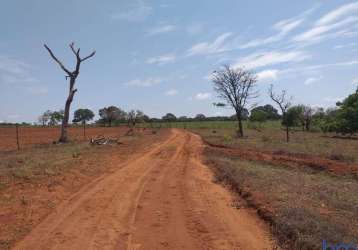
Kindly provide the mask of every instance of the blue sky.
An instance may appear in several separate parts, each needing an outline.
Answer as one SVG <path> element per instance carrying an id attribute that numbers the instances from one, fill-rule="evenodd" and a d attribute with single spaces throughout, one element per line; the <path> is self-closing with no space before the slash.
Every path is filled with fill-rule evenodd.
<path id="1" fill-rule="evenodd" d="M 261 95 L 254 103 L 261 104 L 271 103 L 266 92 L 272 82 L 277 90 L 286 89 L 293 97 L 294 102 L 326 107 L 333 106 L 336 102 L 354 91 L 358 84 L 358 1 L 303 1 L 272 0 L 268 1 L 224 0 L 220 1 L 206 0 L 155 1 L 137 0 L 126 1 L 70 0 L 66 1 L 24 0 L 3 0 L 0 6 L 0 121 L 36 121 L 38 116 L 47 109 L 57 110 L 63 108 L 68 89 L 64 74 L 49 56 L 42 43 L 46 43 L 68 68 L 73 68 L 74 58 L 68 46 L 73 40 L 81 49 L 82 55 L 86 55 L 94 49 L 98 52 L 93 58 L 83 63 L 77 83 L 78 91 L 73 101 L 72 112 L 78 108 L 91 108 L 97 113 L 99 108 L 113 104 L 126 110 L 140 109 L 150 116 L 159 117 L 168 112 L 190 116 L 200 113 L 207 115 L 228 115 L 234 112 L 213 107 L 212 103 L 217 101 L 210 78 L 210 72 L 225 64 L 254 70 L 259 76 L 257 87 Z"/>

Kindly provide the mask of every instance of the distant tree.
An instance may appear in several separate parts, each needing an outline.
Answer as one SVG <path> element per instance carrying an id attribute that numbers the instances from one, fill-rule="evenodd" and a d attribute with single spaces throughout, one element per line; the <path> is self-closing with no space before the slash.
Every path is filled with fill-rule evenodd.
<path id="1" fill-rule="evenodd" d="M 271 85 L 268 92 L 270 97 L 279 107 L 282 113 L 282 117 L 283 119 L 282 123 L 286 128 L 286 141 L 289 142 L 289 131 L 291 120 L 289 119 L 293 117 L 286 117 L 287 113 L 287 111 L 291 105 L 291 100 L 292 98 L 287 97 L 287 93 L 286 90 L 281 90 L 283 91 L 279 94 L 277 94 L 274 92 L 273 85 Z"/>
<path id="2" fill-rule="evenodd" d="M 200 121 L 204 121 L 206 118 L 207 117 L 203 114 L 197 114 L 194 119 Z"/>
<path id="3" fill-rule="evenodd" d="M 344 134 L 348 134 L 353 135 L 353 134 L 358 132 L 358 87 L 356 91 L 356 92 L 350 95 L 341 102 L 336 103 L 338 107 L 337 116 L 337 125 L 336 132 Z"/>
<path id="4" fill-rule="evenodd" d="M 148 115 L 144 114 L 143 118 L 144 122 L 151 122 L 151 119 Z"/>
<path id="5" fill-rule="evenodd" d="M 181 116 L 177 119 L 182 122 L 184 121 L 188 121 L 190 119 L 186 116 Z"/>
<path id="6" fill-rule="evenodd" d="M 115 106 L 108 106 L 110 107 L 105 107 L 99 110 L 99 115 L 104 124 L 108 123 L 109 127 L 111 127 L 113 121 L 124 119 L 126 118 L 126 113 L 122 110 L 119 108 Z"/>
<path id="7" fill-rule="evenodd" d="M 226 105 L 227 104 L 223 103 L 217 102 L 219 103 L 214 103 L 212 104 L 216 107 L 226 107 Z"/>
<path id="8" fill-rule="evenodd" d="M 257 76 L 251 72 L 244 69 L 235 69 L 230 67 L 226 65 L 224 68 L 217 71 L 214 71 L 213 75 L 212 80 L 214 84 L 214 90 L 218 93 L 218 97 L 222 99 L 226 102 L 226 105 L 231 106 L 235 110 L 239 128 L 237 132 L 240 137 L 244 136 L 242 121 L 243 121 L 243 112 L 250 98 L 251 99 L 257 97 L 257 93 L 254 89 L 257 81 Z"/>
<path id="9" fill-rule="evenodd" d="M 288 109 L 285 115 L 283 118 L 282 124 L 289 127 L 296 127 L 302 125 L 302 107 L 300 106 L 293 106 L 289 108 Z"/>
<path id="10" fill-rule="evenodd" d="M 75 70 L 71 71 L 65 67 L 59 59 L 55 56 L 50 48 L 45 44 L 44 45 L 44 46 L 49 53 L 52 58 L 60 67 L 66 74 L 66 81 L 68 77 L 69 79 L 69 92 L 65 105 L 64 115 L 62 120 L 61 133 L 59 140 L 61 142 L 67 142 L 68 140 L 67 129 L 69 120 L 70 108 L 74 96 L 77 91 L 78 90 L 74 88 L 75 82 L 80 72 L 80 67 L 81 63 L 95 55 L 95 51 L 94 51 L 89 55 L 83 58 L 80 57 L 80 48 L 76 49 L 74 47 L 74 43 L 71 43 L 69 46 L 76 58 L 76 63 Z"/>
<path id="11" fill-rule="evenodd" d="M 86 124 L 86 122 L 92 120 L 94 117 L 94 112 L 88 109 L 77 109 L 74 113 L 74 117 L 73 122 L 77 123 L 80 122 L 83 124 Z"/>
<path id="12" fill-rule="evenodd" d="M 275 120 L 280 119 L 280 115 L 278 114 L 278 110 L 273 107 L 272 105 L 268 104 L 267 104 L 263 106 L 258 106 L 252 109 L 251 112 L 251 113 L 257 111 L 261 111 L 265 112 L 267 116 L 267 120 Z"/>
<path id="13" fill-rule="evenodd" d="M 145 121 L 145 115 L 142 111 L 138 110 L 132 110 L 127 113 L 127 121 L 129 126 L 133 128 L 135 127 L 136 123 L 143 122 Z"/>
<path id="14" fill-rule="evenodd" d="M 49 125 L 53 126 L 58 124 L 59 122 L 63 121 L 64 117 L 64 110 L 59 110 L 61 111 L 52 111 L 50 114 L 50 118 Z"/>
<path id="15" fill-rule="evenodd" d="M 43 126 L 47 125 L 50 119 L 51 115 L 51 111 L 49 110 L 45 111 L 41 116 L 39 116 L 38 120 L 41 125 L 42 123 L 42 127 Z"/>
<path id="16" fill-rule="evenodd" d="M 320 128 L 324 133 L 331 132 L 337 132 L 338 130 L 337 118 L 338 114 L 338 109 L 336 108 L 327 108 L 324 112 L 324 113 L 320 115 L 319 120 L 316 120 L 316 122 Z"/>
<path id="17" fill-rule="evenodd" d="M 253 122 L 263 123 L 263 122 L 267 121 L 269 116 L 268 113 L 260 109 L 255 109 L 253 110 L 252 110 L 250 115 L 249 120 Z"/>
<path id="18" fill-rule="evenodd" d="M 301 105 L 297 105 L 290 108 L 293 109 L 295 109 L 295 115 L 296 113 L 298 117 L 296 118 L 298 119 L 303 131 L 309 131 L 311 126 L 312 118 L 314 111 L 312 107 L 305 105 L 299 104 Z"/>
<path id="19" fill-rule="evenodd" d="M 171 122 L 176 121 L 176 119 L 177 119 L 175 115 L 171 113 L 167 113 L 166 115 L 162 117 L 163 122 L 164 121 Z"/>

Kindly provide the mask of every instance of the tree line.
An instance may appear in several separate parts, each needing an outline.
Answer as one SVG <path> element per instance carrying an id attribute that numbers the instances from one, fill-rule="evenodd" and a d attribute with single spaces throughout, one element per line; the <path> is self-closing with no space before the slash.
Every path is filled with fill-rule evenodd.
<path id="1" fill-rule="evenodd" d="M 304 130 L 309 131 L 313 122 L 318 123 L 321 129 L 325 132 L 333 132 L 352 135 L 358 131 L 358 90 L 349 96 L 341 102 L 337 103 L 336 108 L 327 110 L 317 109 L 304 105 L 300 105 L 292 106 L 292 98 L 288 96 L 286 90 L 276 93 L 272 84 L 268 91 L 270 98 L 280 110 L 280 116 L 271 105 L 267 105 L 251 109 L 250 120 L 262 122 L 268 119 L 282 119 L 282 124 L 285 128 L 287 141 L 289 141 L 289 133 L 290 127 L 300 124 Z M 244 133 L 242 121 L 248 118 L 249 114 L 247 106 L 251 99 L 256 99 L 259 95 L 255 89 L 258 78 L 256 74 L 244 68 L 233 68 L 229 65 L 225 65 L 212 73 L 212 80 L 214 84 L 214 90 L 225 103 L 216 103 L 215 106 L 220 107 L 228 106 L 234 109 L 235 113 L 235 118 L 238 122 L 238 136 L 243 137 Z M 69 80 L 69 93 L 66 100 L 64 110 L 56 111 L 46 111 L 39 119 L 42 124 L 55 125 L 61 121 L 61 133 L 59 142 L 68 142 L 67 129 L 69 122 L 70 107 L 76 92 L 75 84 L 80 72 L 81 63 L 94 56 L 96 52 L 94 51 L 87 56 L 81 57 L 80 52 L 80 48 L 76 48 L 72 42 L 69 46 L 71 51 L 75 57 L 76 63 L 73 70 L 68 69 L 54 54 L 50 48 L 45 44 L 44 45 L 50 56 L 65 73 L 65 78 Z M 141 111 L 137 110 L 132 110 L 127 113 L 115 106 L 110 106 L 99 110 L 100 119 L 96 122 L 111 126 L 113 122 L 126 122 L 133 127 L 137 122 L 149 120 L 151 119 Z M 87 109 L 82 109 L 75 112 L 73 122 L 81 122 L 84 124 L 93 119 L 94 115 L 92 111 Z M 172 121 L 177 119 L 174 114 L 169 113 L 162 117 L 162 121 Z M 200 120 L 208 119 L 203 115 L 200 114 L 193 119 Z M 179 120 L 188 120 L 188 118 L 180 117 Z"/>
<path id="2" fill-rule="evenodd" d="M 303 130 L 310 131 L 312 124 L 316 124 L 324 132 L 333 132 L 352 135 L 358 131 L 358 89 L 342 101 L 337 103 L 335 108 L 326 109 L 320 108 L 314 108 L 307 105 L 292 105 L 292 97 L 288 96 L 286 89 L 279 92 L 274 92 L 274 86 L 271 84 L 267 94 L 280 110 L 281 114 L 279 115 L 277 110 L 271 105 L 260 106 L 251 110 L 250 119 L 252 121 L 263 122 L 267 120 L 277 119 L 281 119 L 286 132 L 286 140 L 289 141 L 289 132 L 291 127 L 297 126 L 301 126 Z M 220 107 L 228 106 L 234 109 L 238 123 L 238 129 L 237 134 L 240 138 L 244 136 L 242 122 L 245 118 L 248 104 L 250 100 L 258 97 L 258 93 L 255 89 L 257 80 L 257 74 L 243 68 L 233 68 L 227 65 L 223 65 L 225 66 L 212 73 L 212 80 L 214 84 L 214 89 L 217 93 L 224 103 L 215 103 L 215 106 Z"/>

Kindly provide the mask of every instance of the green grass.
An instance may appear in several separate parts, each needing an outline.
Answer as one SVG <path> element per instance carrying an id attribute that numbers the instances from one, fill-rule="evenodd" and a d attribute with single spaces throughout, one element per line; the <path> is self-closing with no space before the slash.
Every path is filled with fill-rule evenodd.
<path id="1" fill-rule="evenodd" d="M 214 167 L 217 181 L 231 185 L 234 189 L 240 193 L 259 209 L 272 211 L 264 216 L 272 223 L 274 233 L 283 247 L 289 249 L 320 249 L 323 238 L 334 243 L 344 242 L 356 242 L 358 233 L 358 195 L 358 180 L 348 177 L 336 177 L 323 172 L 319 172 L 308 170 L 300 170 L 236 159 L 225 158 L 215 153 L 215 151 L 209 150 L 206 154 L 210 165 Z"/>

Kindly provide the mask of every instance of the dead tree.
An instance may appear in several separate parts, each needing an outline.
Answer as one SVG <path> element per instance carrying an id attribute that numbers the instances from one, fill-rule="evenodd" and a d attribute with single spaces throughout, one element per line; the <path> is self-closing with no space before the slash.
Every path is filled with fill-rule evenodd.
<path id="1" fill-rule="evenodd" d="M 227 104 L 219 104 L 223 106 L 227 105 L 230 106 L 235 110 L 239 128 L 238 131 L 238 136 L 242 137 L 244 136 L 242 123 L 243 117 L 245 111 L 245 107 L 250 99 L 258 97 L 258 92 L 254 90 L 257 80 L 257 76 L 251 72 L 244 69 L 234 69 L 229 66 L 225 65 L 224 68 L 214 72 L 212 76 L 212 80 L 214 83 L 214 90 L 218 93 L 218 97 L 224 100 Z"/>
<path id="2" fill-rule="evenodd" d="M 44 46 L 49 53 L 52 58 L 61 68 L 66 74 L 66 80 L 69 79 L 69 93 L 65 104 L 64 117 L 62 121 L 61 132 L 60 139 L 59 137 L 59 142 L 67 142 L 68 140 L 67 130 L 69 119 L 70 106 L 73 100 L 74 95 L 77 91 L 78 90 L 74 88 L 75 82 L 80 72 L 80 69 L 81 63 L 90 58 L 94 56 L 96 52 L 94 51 L 90 54 L 87 56 L 83 58 L 80 57 L 80 48 L 76 49 L 74 47 L 74 43 L 71 43 L 69 46 L 71 50 L 74 54 L 76 57 L 76 63 L 75 70 L 71 71 L 65 67 L 61 61 L 55 56 L 50 48 L 45 44 L 44 45 Z"/>
<path id="3" fill-rule="evenodd" d="M 291 105 L 291 97 L 287 97 L 287 93 L 286 90 L 282 90 L 281 94 L 278 94 L 274 93 L 273 86 L 271 83 L 269 90 L 269 93 L 270 97 L 279 107 L 282 113 L 283 124 L 285 124 L 286 130 L 286 141 L 289 142 L 289 122 L 286 117 L 287 115 L 287 111 Z"/>

